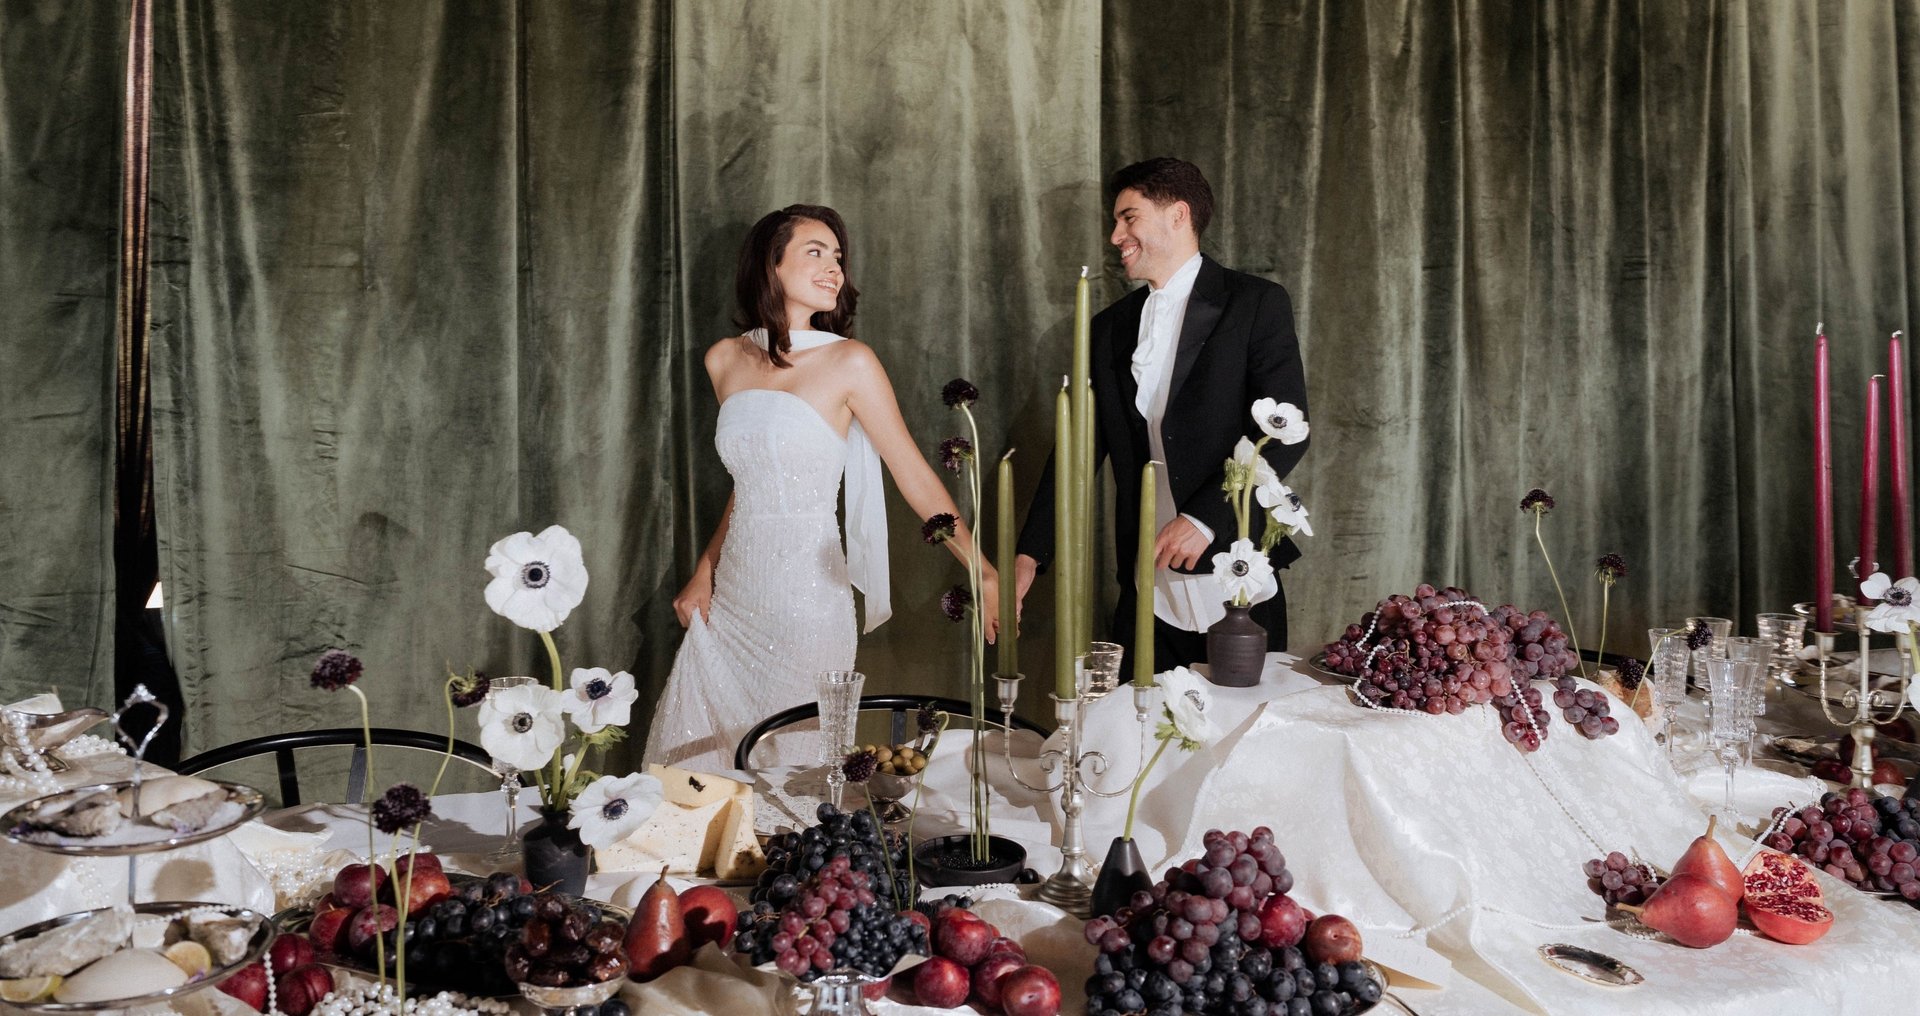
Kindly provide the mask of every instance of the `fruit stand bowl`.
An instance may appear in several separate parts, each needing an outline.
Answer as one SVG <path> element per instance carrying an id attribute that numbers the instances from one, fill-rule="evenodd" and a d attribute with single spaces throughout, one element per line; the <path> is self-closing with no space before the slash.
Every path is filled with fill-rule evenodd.
<path id="1" fill-rule="evenodd" d="M 521 996 L 551 1015 L 570 1014 L 578 1010 L 593 1010 L 613 997 L 627 981 L 625 975 L 608 980 L 579 986 L 550 987 L 524 983 L 518 984 Z"/>

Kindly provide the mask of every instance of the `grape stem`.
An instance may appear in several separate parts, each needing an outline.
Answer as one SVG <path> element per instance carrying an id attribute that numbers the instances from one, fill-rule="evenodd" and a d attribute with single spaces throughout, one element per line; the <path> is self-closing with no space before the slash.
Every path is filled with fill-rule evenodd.
<path id="1" fill-rule="evenodd" d="M 1587 674 L 1571 615 L 1562 586 L 1543 539 L 1541 531 L 1541 522 L 1544 512 L 1534 509 L 1535 519 L 1534 533 L 1537 544 L 1547 565 L 1562 606 L 1563 615 L 1567 620 L 1567 634 L 1574 647 L 1577 667 L 1582 678 L 1587 678 Z"/>

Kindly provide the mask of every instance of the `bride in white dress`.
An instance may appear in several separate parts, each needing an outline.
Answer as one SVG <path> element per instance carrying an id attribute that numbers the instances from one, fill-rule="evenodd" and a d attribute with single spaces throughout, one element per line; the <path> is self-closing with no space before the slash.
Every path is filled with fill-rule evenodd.
<path id="1" fill-rule="evenodd" d="M 859 292 L 846 278 L 847 235 L 839 214 L 824 206 L 794 205 L 763 217 L 751 230 L 741 253 L 735 284 L 744 334 L 714 343 L 704 360 L 720 406 L 714 443 L 734 482 L 724 515 L 673 607 L 687 632 L 653 719 L 644 759 L 704 771 L 731 769 L 735 744 L 760 719 L 815 698 L 815 676 L 826 670 L 854 670 L 857 640 L 851 586 L 864 594 L 867 632 L 890 616 L 884 495 L 879 472 L 883 460 L 908 504 L 923 518 L 959 510 L 905 426 L 885 371 L 871 348 L 846 336 Z M 817 734 L 801 730 L 762 743 L 753 756 L 758 764 L 810 764 L 817 761 Z M 846 481 L 847 549 L 842 551 L 835 504 L 843 475 Z M 947 546 L 963 562 L 971 551 L 971 537 L 963 523 Z M 995 571 L 983 561 L 983 603 L 997 603 Z"/>

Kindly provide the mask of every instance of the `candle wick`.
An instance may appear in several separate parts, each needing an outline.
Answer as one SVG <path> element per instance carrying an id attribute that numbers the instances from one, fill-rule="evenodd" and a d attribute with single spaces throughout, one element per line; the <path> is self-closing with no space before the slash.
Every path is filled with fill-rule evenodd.
<path id="1" fill-rule="evenodd" d="M 1088 276 L 1089 270 L 1088 266 L 1084 265 L 1080 267 L 1080 277 L 1085 280 Z"/>
<path id="2" fill-rule="evenodd" d="M 1816 324 L 1816 335 L 1824 335 L 1824 325 L 1823 321 Z"/>
<path id="3" fill-rule="evenodd" d="M 1903 335 L 1903 331 L 1897 330 L 1892 333 L 1892 338 L 1896 340 L 1900 339 Z"/>
<path id="4" fill-rule="evenodd" d="M 1066 375 L 1062 375 L 1062 384 L 1061 386 L 1063 390 L 1070 390 L 1070 378 Z"/>

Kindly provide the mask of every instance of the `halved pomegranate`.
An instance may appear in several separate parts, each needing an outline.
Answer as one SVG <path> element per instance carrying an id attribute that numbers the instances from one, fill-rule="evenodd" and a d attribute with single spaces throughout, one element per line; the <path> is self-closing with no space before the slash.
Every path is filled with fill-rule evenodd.
<path id="1" fill-rule="evenodd" d="M 1824 905 L 1824 896 L 1806 864 L 1791 855 L 1763 849 L 1748 864 L 1743 872 L 1746 910 L 1755 927 L 1765 936 L 1787 944 L 1806 944 L 1817 940 L 1831 929 L 1834 915 Z"/>

